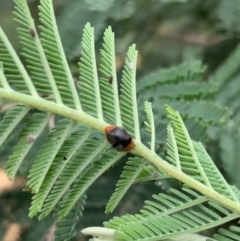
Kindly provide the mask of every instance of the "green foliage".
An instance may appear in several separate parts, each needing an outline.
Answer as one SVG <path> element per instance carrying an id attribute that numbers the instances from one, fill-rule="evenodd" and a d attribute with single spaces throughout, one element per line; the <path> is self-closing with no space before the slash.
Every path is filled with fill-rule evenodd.
<path id="1" fill-rule="evenodd" d="M 226 229 L 222 228 L 218 230 L 218 233 L 213 235 L 213 238 L 214 236 L 215 240 L 220 241 L 230 241 L 239 240 L 240 236 L 239 234 L 240 230 L 239 226 L 239 222 L 236 224 L 238 224 L 237 226 L 233 225 L 235 226 L 230 226 L 229 229 Z"/>
<path id="2" fill-rule="evenodd" d="M 82 44 L 82 52 L 81 63 L 79 63 L 80 69 L 80 87 L 82 90 L 80 93 L 80 97 L 81 101 L 88 112 L 89 111 L 92 115 L 99 117 L 99 119 L 103 119 L 102 113 L 102 109 L 100 96 L 100 92 L 98 82 L 98 77 L 96 64 L 96 60 L 94 48 L 94 31 L 90 24 L 87 24 L 84 29 L 83 33 Z M 95 89 L 95 92 L 91 91 Z"/>
<path id="3" fill-rule="evenodd" d="M 220 21 L 219 26 L 221 29 L 226 30 L 229 35 L 239 34 L 240 31 L 239 26 L 240 23 L 238 18 L 235 16 L 238 16 L 240 12 L 239 1 L 239 0 L 228 1 L 226 0 L 221 0 L 219 5 L 215 10 L 215 15 L 219 20 Z"/>
<path id="4" fill-rule="evenodd" d="M 113 212 L 117 205 L 121 200 L 126 192 L 134 182 L 136 178 L 137 178 L 144 166 L 145 166 L 146 162 L 145 160 L 137 157 L 133 158 L 129 158 L 129 159 L 124 167 L 124 171 L 123 171 L 117 184 L 116 187 L 115 191 L 111 197 L 106 207 L 106 213 L 108 213 Z"/>
<path id="5" fill-rule="evenodd" d="M 64 219 L 56 222 L 56 229 L 54 233 L 55 234 L 55 238 L 54 241 L 67 241 L 72 239 L 75 235 L 75 228 L 79 218 L 83 215 L 84 207 L 86 199 L 86 195 L 83 195 L 79 200 L 74 207 Z"/>
<path id="6" fill-rule="evenodd" d="M 21 106 L 15 106 L 9 111 L 7 113 L 1 121 L 0 124 L 0 144 L 3 145 L 9 136 L 12 132 L 17 126 L 26 116 L 30 110 L 30 108 L 29 107 Z"/>
<path id="7" fill-rule="evenodd" d="M 42 25 L 38 27 L 41 30 L 42 44 L 45 53 L 51 69 L 59 91 L 60 91 L 61 98 L 63 103 L 69 106 L 74 106 L 77 110 L 81 109 L 77 92 L 76 88 L 74 84 L 72 76 L 66 60 L 60 38 L 58 32 L 52 5 L 52 2 L 49 0 L 42 0 L 39 7 L 40 13 L 40 21 Z"/>
<path id="8" fill-rule="evenodd" d="M 75 178 L 81 170 L 81 166 L 74 169 L 75 163 L 78 159 L 78 152 L 79 148 L 83 146 L 83 145 L 92 133 L 92 129 L 87 130 L 86 128 L 79 128 L 71 134 L 63 143 L 62 147 L 53 161 L 53 163 L 50 168 L 39 191 L 33 198 L 32 205 L 30 209 L 30 216 L 36 215 L 37 213 L 42 207 L 45 201 L 45 205 L 42 211 L 42 217 L 45 212 L 48 212 L 52 211 L 54 207 L 57 203 L 63 196 L 68 189 L 71 184 L 74 180 L 74 174 L 70 180 L 67 176 L 74 170 L 75 172 Z M 50 208 L 48 204 L 48 199 L 53 197 L 54 195 L 54 201 Z M 57 191 L 56 188 L 55 182 L 57 182 L 60 188 Z M 79 135 L 81 137 L 79 140 Z M 50 194 L 51 188 L 52 192 Z M 46 200 L 47 196 L 49 198 Z"/>
<path id="9" fill-rule="evenodd" d="M 118 21 L 130 18 L 135 13 L 136 9 L 136 5 L 134 0 L 129 1 L 123 0 L 85 0 L 80 5 L 78 0 L 73 0 L 64 5 L 64 11 L 61 15 L 57 20 L 59 28 L 60 35 L 62 40 L 66 55 L 68 59 L 72 59 L 79 56 L 80 51 L 82 47 L 79 41 L 82 32 L 78 30 L 83 28 L 87 22 L 90 22 L 94 29 L 95 41 L 99 40 L 99 38 L 102 32 L 107 25 L 107 19 L 113 19 Z M 76 23 L 78 23 L 76 27 Z M 71 38 L 68 37 L 71 36 Z"/>
<path id="10" fill-rule="evenodd" d="M 68 59 L 72 59 L 78 56 L 80 52 L 81 48 L 81 42 L 79 41 L 82 33 L 78 29 L 83 29 L 86 23 L 86 22 L 90 22 L 94 26 L 95 32 L 95 39 L 97 40 L 102 32 L 106 25 L 106 19 L 105 15 L 100 12 L 89 11 L 89 5 L 83 0 L 80 5 L 78 1 L 73 1 L 68 1 L 64 6 L 64 10 L 57 20 L 59 31 L 62 41 L 66 55 Z"/>
<path id="11" fill-rule="evenodd" d="M 116 73 L 115 54 L 114 38 L 114 34 L 109 26 L 104 33 L 102 49 L 100 50 L 101 58 L 101 62 L 99 70 L 103 77 L 101 77 L 100 82 L 101 96 L 103 109 L 105 117 L 112 123 L 115 123 L 120 126 L 122 125 L 121 120 L 119 104 L 118 91 L 117 77 Z"/>
<path id="12" fill-rule="evenodd" d="M 20 165 L 24 159 L 34 143 L 36 138 L 39 136 L 50 120 L 51 116 L 51 115 L 43 113 L 37 113 L 35 114 L 27 117 L 26 122 L 25 120 L 25 125 L 22 129 L 19 134 L 19 141 L 15 147 L 14 148 L 13 153 L 8 159 L 4 166 L 5 169 L 7 174 L 10 179 L 13 179 Z"/>
<path id="13" fill-rule="evenodd" d="M 136 70 L 137 56 L 137 52 L 135 49 L 135 45 L 129 47 L 126 58 L 121 82 L 120 95 L 121 116 L 123 121 L 123 125 L 126 129 L 130 131 L 137 141 L 140 141 L 139 125 L 138 114 L 136 96 Z"/>
<path id="14" fill-rule="evenodd" d="M 21 25 L 18 29 L 18 36 L 23 47 L 22 54 L 26 63 L 26 70 L 3 32 L 0 28 L 0 98 L 17 105 L 9 110 L 0 124 L 1 144 L 5 143 L 14 130 L 19 129 L 19 139 L 5 165 L 9 178 L 14 178 L 20 165 L 51 119 L 55 119 L 55 124 L 48 134 L 35 159 L 28 176 L 28 185 L 33 193 L 29 216 L 37 216 L 42 220 L 55 211 L 57 221 L 56 240 L 69 240 L 74 234 L 75 227 L 85 204 L 85 194 L 90 186 L 105 172 L 123 157 L 127 153 L 115 151 L 102 135 L 109 122 L 125 128 L 132 135 L 134 144 L 133 157 L 129 157 L 115 189 L 106 207 L 106 212 L 112 212 L 130 187 L 136 183 L 149 180 L 175 179 L 180 182 L 181 188 L 167 190 L 163 193 L 153 195 L 153 200 L 145 201 L 145 205 L 139 214 L 116 217 L 104 224 L 110 230 L 111 240 L 172 239 L 218 226 L 240 217 L 239 190 L 228 184 L 201 143 L 194 142 L 189 134 L 194 133 L 194 138 L 205 135 L 208 126 L 222 126 L 229 120 L 231 111 L 218 103 L 225 104 L 234 109 L 237 117 L 237 111 L 227 102 L 228 98 L 222 94 L 216 93 L 230 83 L 233 90 L 239 80 L 232 80 L 239 70 L 239 47 L 206 83 L 202 81 L 205 68 L 200 61 L 186 62 L 173 68 L 156 71 L 139 80 L 139 87 L 136 87 L 137 52 L 135 43 L 130 46 L 126 55 L 120 85 L 117 80 L 115 57 L 114 34 L 109 26 L 104 33 L 99 70 L 102 75 L 99 79 L 96 60 L 94 30 L 90 23 L 86 24 L 83 30 L 79 68 L 80 78 L 79 86 L 76 88 L 58 33 L 51 0 L 40 0 L 40 24 L 38 35 L 26 3 L 19 0 L 15 0 L 15 20 Z M 109 18 L 114 15 L 116 19 L 125 19 L 133 15 L 136 7 L 134 1 L 120 1 L 113 5 L 114 1 L 92 1 L 88 0 L 84 3 L 93 11 L 103 12 L 109 11 Z M 230 156 L 233 161 L 238 158 L 237 153 L 226 146 L 233 140 L 234 148 L 238 147 L 237 131 L 233 129 L 222 133 L 221 146 L 226 164 Z M 158 129 L 167 130 L 167 143 L 165 160 L 158 155 L 159 143 L 166 137 Z M 147 139 L 143 131 L 144 127 L 151 134 L 150 149 L 141 142 Z M 220 235 L 233 237 L 233 234 L 220 230 Z M 165 114 L 164 103 L 170 122 L 169 126 Z M 237 89 L 232 97 L 236 100 Z M 214 99 L 222 100 L 215 104 Z"/>
<path id="15" fill-rule="evenodd" d="M 206 69 L 199 60 L 188 63 L 183 63 L 177 66 L 166 69 L 161 69 L 153 72 L 145 76 L 138 81 L 139 84 L 137 90 L 139 107 L 143 101 L 147 100 L 152 102 L 153 113 L 157 113 L 159 117 L 160 121 L 156 122 L 155 127 L 159 135 L 157 135 L 157 143 L 163 143 L 166 135 L 167 120 L 165 114 L 164 103 L 168 103 L 173 108 L 179 111 L 179 112 L 183 117 L 189 132 L 192 137 L 197 140 L 206 140 L 207 125 L 216 126 L 221 125 L 227 122 L 231 113 L 228 109 L 216 104 L 211 101 L 218 89 L 217 85 L 212 82 L 201 82 L 205 69 Z M 143 118 L 140 119 L 141 126 L 143 126 Z M 147 137 L 143 133 L 144 141 Z M 144 116 L 141 111 L 140 117 Z"/>
<path id="16" fill-rule="evenodd" d="M 235 215 L 231 214 L 225 209 L 221 209 L 221 207 L 215 203 L 206 203 L 206 198 L 192 190 L 184 187 L 183 190 L 179 191 L 175 189 L 171 189 L 169 194 L 162 193 L 158 195 L 153 195 L 153 200 L 145 201 L 144 209 L 140 210 L 140 214 L 132 215 L 125 215 L 120 218 L 114 218 L 108 222 L 105 222 L 105 226 L 118 231 L 114 232 L 118 239 L 125 240 L 148 239 L 152 240 L 177 237 L 177 232 L 179 236 L 179 231 L 188 230 L 197 230 L 199 231 L 206 228 L 206 226 L 210 227 L 215 223 L 222 222 L 226 217 L 234 219 Z M 211 206 L 214 206 L 215 210 L 212 210 Z"/>
<path id="17" fill-rule="evenodd" d="M 239 183 L 240 183 L 238 172 L 237 170 L 240 170 L 239 162 L 240 150 L 239 148 L 240 144 L 240 133 L 239 129 L 235 123 L 231 123 L 230 125 L 225 127 L 222 131 L 220 135 L 220 143 L 221 153 L 222 163 L 227 176 L 230 183 L 235 184 L 239 187 Z"/>

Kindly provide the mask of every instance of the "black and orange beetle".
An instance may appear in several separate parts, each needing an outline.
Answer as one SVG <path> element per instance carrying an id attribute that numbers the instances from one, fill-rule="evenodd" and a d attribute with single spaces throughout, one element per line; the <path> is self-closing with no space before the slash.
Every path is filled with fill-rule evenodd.
<path id="1" fill-rule="evenodd" d="M 107 126 L 105 129 L 105 134 L 108 141 L 111 145 L 112 147 L 121 152 L 127 152 L 131 151 L 134 147 L 135 145 L 133 140 L 131 136 L 126 130 L 122 128 L 117 126 L 111 125 L 112 126 Z"/>

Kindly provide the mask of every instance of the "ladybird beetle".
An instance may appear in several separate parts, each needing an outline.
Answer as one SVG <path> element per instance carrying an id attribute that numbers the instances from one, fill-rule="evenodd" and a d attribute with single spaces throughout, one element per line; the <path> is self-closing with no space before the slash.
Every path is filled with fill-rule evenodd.
<path id="1" fill-rule="evenodd" d="M 122 128 L 117 126 L 111 125 L 112 126 L 107 126 L 105 129 L 105 134 L 108 141 L 112 146 L 112 147 L 121 152 L 126 152 L 131 151 L 134 147 L 135 145 L 133 140 L 131 136 L 126 130 Z"/>

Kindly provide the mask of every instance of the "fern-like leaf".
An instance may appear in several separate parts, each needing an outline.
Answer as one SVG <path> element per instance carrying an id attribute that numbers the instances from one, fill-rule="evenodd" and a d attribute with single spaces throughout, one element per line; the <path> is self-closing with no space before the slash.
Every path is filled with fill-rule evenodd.
<path id="1" fill-rule="evenodd" d="M 168 105 L 166 108 L 170 119 L 174 127 L 174 137 L 171 129 L 169 129 L 168 147 L 169 146 L 168 152 L 171 162 L 174 160 L 179 169 L 201 182 L 213 189 L 217 192 L 227 197 L 228 198 L 238 202 L 238 200 L 232 190 L 214 164 L 212 160 L 205 150 L 201 143 L 192 142 L 187 132 L 180 116 L 178 112 L 173 111 Z"/>
<path id="2" fill-rule="evenodd" d="M 32 115 L 27 118 L 25 126 L 24 126 L 19 134 L 19 141 L 15 147 L 14 148 L 13 153 L 8 159 L 4 166 L 5 169 L 7 174 L 10 179 L 13 179 L 20 165 L 31 148 L 34 143 L 34 139 L 33 141 L 28 141 L 28 137 L 31 136 L 35 139 L 39 136 L 48 123 L 51 117 L 51 115 L 50 114 L 42 113 L 37 113 L 33 115 Z"/>
<path id="3" fill-rule="evenodd" d="M 54 99 L 57 103 L 62 104 L 62 100 L 52 74 L 50 67 L 48 63 L 44 52 L 37 32 L 29 10 L 27 5 L 27 1 L 18 0 L 14 0 L 15 6 L 16 11 L 14 13 L 16 22 L 20 23 L 21 27 L 17 29 L 18 31 L 18 35 L 20 42 L 23 46 L 23 50 L 22 54 L 25 58 L 27 63 L 27 67 L 30 71 L 31 78 L 38 92 L 41 93 L 47 94 L 49 95 L 53 93 Z"/>
<path id="4" fill-rule="evenodd" d="M 60 93 L 62 101 L 66 106 L 75 107 L 76 110 L 81 110 L 80 100 L 74 83 L 73 78 L 66 59 L 62 45 L 57 28 L 55 17 L 51 0 L 41 0 L 39 8 L 40 12 L 40 21 L 42 25 L 39 27 L 41 31 L 41 40 L 43 47 L 45 53 Z"/>
<path id="5" fill-rule="evenodd" d="M 99 69 L 103 76 L 100 80 L 100 86 L 102 103 L 104 114 L 112 123 L 116 123 L 117 126 L 122 126 L 119 101 L 118 90 L 118 85 L 116 71 L 115 57 L 114 34 L 112 31 L 111 27 L 108 27 L 104 33 L 102 50 L 100 51 L 101 57 L 101 64 Z"/>
<path id="6" fill-rule="evenodd" d="M 231 184 L 235 184 L 239 189 L 240 185 L 239 184 L 240 178 L 238 174 L 240 170 L 240 162 L 239 164 L 240 156 L 240 131 L 238 127 L 238 125 L 233 122 L 230 122 L 227 126 L 222 129 L 220 136 L 220 144 L 221 152 L 222 164 L 227 175 L 228 179 Z"/>
<path id="7" fill-rule="evenodd" d="M 101 157 L 93 162 L 93 165 L 87 170 L 83 174 L 79 179 L 74 185 L 70 191 L 68 198 L 65 199 L 61 204 L 61 209 L 58 214 L 60 219 L 62 219 L 71 209 L 77 201 L 81 196 L 94 181 L 104 172 L 116 162 L 125 154 L 121 153 L 118 153 L 114 150 L 110 150 L 109 152 L 103 153 Z"/>
<path id="8" fill-rule="evenodd" d="M 237 47 L 227 59 L 224 63 L 220 65 L 213 75 L 209 77 L 209 82 L 217 84 L 220 88 L 220 89 L 225 86 L 224 85 L 228 83 L 231 78 L 237 73 L 238 73 L 240 64 L 240 45 L 237 46 Z"/>
<path id="9" fill-rule="evenodd" d="M 228 109 L 217 104 L 206 101 L 191 101 L 181 100 L 177 101 L 173 100 L 170 100 L 166 98 L 167 99 L 162 99 L 163 103 L 168 103 L 168 105 L 179 112 L 183 117 L 188 118 L 190 117 L 200 121 L 205 124 L 220 125 L 226 123 L 231 115 L 231 113 Z M 162 107 L 159 107 L 159 104 L 155 103 L 153 103 L 153 111 L 159 113 L 157 112 L 161 111 Z"/>
<path id="10" fill-rule="evenodd" d="M 106 141 L 101 144 L 100 145 L 101 141 L 88 138 L 78 151 L 74 157 L 69 160 L 68 164 L 62 171 L 59 176 L 58 180 L 55 184 L 51 192 L 47 198 L 45 203 L 41 211 L 41 215 L 38 217 L 41 219 L 45 218 L 53 209 L 58 202 L 60 200 L 71 185 L 77 178 L 83 172 L 87 166 L 91 164 L 96 157 L 106 150 L 108 144 Z M 72 206 L 73 207 L 74 203 Z"/>
<path id="11" fill-rule="evenodd" d="M 236 201 L 234 202 L 239 202 L 238 198 L 237 197 L 233 191 L 220 172 L 212 160 L 201 143 L 193 142 L 193 144 L 200 162 L 203 167 L 204 170 L 208 177 L 211 184 L 214 189 L 214 190 L 230 199 Z"/>
<path id="12" fill-rule="evenodd" d="M 64 141 L 67 137 L 70 131 L 73 126 L 74 122 L 65 119 L 60 121 L 50 133 L 35 161 L 31 169 L 30 168 L 30 173 L 28 176 L 29 179 L 28 184 L 31 189 L 35 192 L 37 193 L 54 159 L 61 147 Z"/>
<path id="13" fill-rule="evenodd" d="M 0 123 L 0 146 L 2 146 L 13 131 L 16 127 L 26 116 L 30 110 L 30 108 L 28 107 L 22 106 L 18 105 L 20 106 L 15 106 L 8 111 L 5 115 L 3 119 Z"/>
<path id="14" fill-rule="evenodd" d="M 140 132 L 139 125 L 138 112 L 136 96 L 136 72 L 137 56 L 137 52 L 135 49 L 135 45 L 132 45 L 128 50 L 125 62 L 120 89 L 121 95 L 121 99 L 120 103 L 121 107 L 121 113 L 123 124 L 124 127 L 130 132 L 131 132 L 137 141 L 140 141 Z"/>
<path id="15" fill-rule="evenodd" d="M 92 115 L 96 116 L 101 120 L 103 120 L 103 115 L 102 111 L 100 91 L 96 63 L 95 50 L 94 43 L 95 45 L 94 38 L 94 30 L 88 22 L 83 30 L 82 45 L 82 53 L 81 62 L 79 63 L 80 69 L 80 86 L 81 90 L 80 95 L 81 101 L 88 112 L 89 110 Z"/>
<path id="16" fill-rule="evenodd" d="M 131 215 L 125 215 L 121 217 L 114 218 L 108 222 L 103 223 L 108 228 L 115 229 L 115 235 L 116 239 L 127 240 L 139 240 L 143 239 L 150 240 L 158 240 L 173 239 L 178 237 L 182 234 L 197 232 L 204 229 L 216 226 L 229 220 L 232 220 L 239 215 L 232 213 L 215 203 L 206 204 L 207 198 L 188 188 L 183 188 L 183 190 L 179 191 L 175 189 L 170 189 L 170 194 L 162 193 L 158 195 L 153 195 L 154 200 L 145 201 L 144 209 L 140 210 L 141 214 Z"/>
<path id="17" fill-rule="evenodd" d="M 198 158 L 196 153 L 191 139 L 181 118 L 180 114 L 172 109 L 168 106 L 166 106 L 166 111 L 167 109 L 168 116 L 174 128 L 174 135 L 176 139 L 177 146 L 181 163 L 181 167 L 182 171 L 189 175 L 190 175 L 199 181 L 211 188 L 211 184 Z"/>
<path id="18" fill-rule="evenodd" d="M 161 69 L 156 71 L 156 70 L 148 74 L 142 78 L 138 81 L 137 90 L 138 94 L 143 91 L 144 91 L 148 88 L 154 89 L 155 87 L 163 85 L 167 83 L 170 84 L 175 84 L 183 82 L 189 82 L 187 83 L 195 82 L 195 83 L 200 80 L 202 76 L 206 69 L 206 67 L 202 65 L 203 64 L 199 61 L 193 61 L 189 63 L 183 63 L 177 66 L 172 67 L 167 69 Z"/>
<path id="19" fill-rule="evenodd" d="M 116 186 L 115 192 L 112 195 L 106 207 L 106 213 L 108 213 L 113 212 L 116 207 L 121 200 L 124 195 L 134 182 L 137 177 L 146 163 L 146 160 L 145 160 L 141 158 L 135 157 L 133 158 L 129 158 L 129 159 L 124 167 L 124 169 Z"/>
<path id="20" fill-rule="evenodd" d="M 167 132 L 168 132 L 167 139 L 167 155 L 166 159 L 173 165 L 176 166 L 180 171 L 181 169 L 181 163 L 178 151 L 178 148 L 176 140 L 174 134 L 173 127 L 172 129 L 171 125 L 168 125 Z"/>
<path id="21" fill-rule="evenodd" d="M 71 240 L 72 236 L 73 238 L 75 234 L 75 228 L 78 221 L 81 216 L 82 216 L 86 199 L 86 195 L 83 195 L 76 204 L 66 217 L 62 220 L 56 222 L 56 229 L 54 233 L 55 235 L 54 241 L 66 241 Z"/>
<path id="22" fill-rule="evenodd" d="M 17 54 L 14 50 L 6 36 L 1 28 L 0 29 L 0 61 L 3 65 L 3 68 L 5 76 L 9 83 L 19 90 L 20 91 L 24 93 L 29 93 L 37 98 L 38 94 L 27 72 L 19 58 Z"/>
<path id="23" fill-rule="evenodd" d="M 230 226 L 229 229 L 220 228 L 218 231 L 218 233 L 213 235 L 214 239 L 217 241 L 236 241 L 240 240 L 240 222 L 236 223 L 238 224 L 237 226 L 235 225 Z"/>
<path id="24" fill-rule="evenodd" d="M 80 127 L 70 135 L 64 142 L 62 146 L 54 160 L 40 188 L 38 193 L 33 196 L 33 200 L 30 209 L 29 216 L 31 217 L 37 214 L 41 210 L 43 205 L 53 186 L 58 184 L 56 182 L 63 170 L 69 165 L 69 161 L 75 156 L 77 152 L 89 137 L 93 131 L 92 129 L 87 130 L 86 127 Z M 66 192 L 66 188 L 62 187 L 62 193 Z M 60 199 L 55 199 L 56 202 Z M 67 183 L 67 179 L 66 186 L 68 187 Z"/>

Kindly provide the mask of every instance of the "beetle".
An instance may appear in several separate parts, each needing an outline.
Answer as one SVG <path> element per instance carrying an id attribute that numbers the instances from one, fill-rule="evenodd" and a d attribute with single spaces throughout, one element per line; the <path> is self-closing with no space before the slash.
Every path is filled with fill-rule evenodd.
<path id="1" fill-rule="evenodd" d="M 112 125 L 105 127 L 105 134 L 108 141 L 114 149 L 115 148 L 117 151 L 122 152 L 128 152 L 132 150 L 135 146 L 135 144 L 130 134 L 124 129 L 120 127 Z"/>

